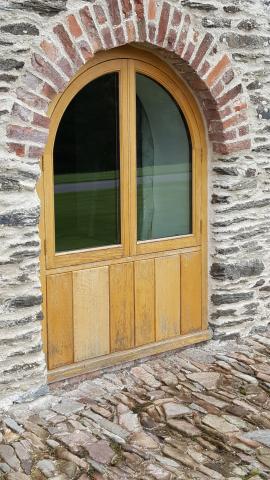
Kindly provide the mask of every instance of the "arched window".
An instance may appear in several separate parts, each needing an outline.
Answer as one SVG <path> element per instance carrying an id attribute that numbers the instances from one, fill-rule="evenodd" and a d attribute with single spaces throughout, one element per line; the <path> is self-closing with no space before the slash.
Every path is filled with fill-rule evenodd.
<path id="1" fill-rule="evenodd" d="M 50 267 L 102 258 L 160 251 L 194 245 L 198 240 L 198 215 L 200 184 L 199 171 L 201 150 L 196 137 L 196 129 L 192 109 L 171 72 L 132 58 L 110 60 L 94 66 L 77 77 L 61 97 L 54 110 L 52 132 L 46 153 L 49 158 L 47 171 L 48 199 L 50 212 L 47 259 Z"/>
<path id="2" fill-rule="evenodd" d="M 120 48 L 98 55 L 80 70 L 64 91 L 54 102 L 50 109 L 51 123 L 48 143 L 44 154 L 43 193 L 43 227 L 46 247 L 42 258 L 44 285 L 44 310 L 47 325 L 48 364 L 54 380 L 77 369 L 82 371 L 165 350 L 208 338 L 206 310 L 206 235 L 206 181 L 204 128 L 198 107 L 186 85 L 171 69 L 154 55 L 132 48 Z"/>

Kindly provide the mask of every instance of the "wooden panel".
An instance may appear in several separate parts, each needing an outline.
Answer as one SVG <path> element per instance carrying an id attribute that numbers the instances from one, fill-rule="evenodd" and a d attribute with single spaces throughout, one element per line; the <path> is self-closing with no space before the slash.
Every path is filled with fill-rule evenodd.
<path id="1" fill-rule="evenodd" d="M 154 259 L 148 260 L 136 261 L 134 265 L 135 271 L 135 345 L 138 346 L 146 344 L 155 341 L 155 295 L 154 272 Z"/>
<path id="2" fill-rule="evenodd" d="M 186 334 L 201 329 L 202 323 L 202 276 L 201 253 L 199 252 L 181 255 L 181 286 L 182 284 L 181 293 L 181 334 Z"/>
<path id="3" fill-rule="evenodd" d="M 119 264 L 110 266 L 110 322 L 111 344 L 111 352 L 132 348 L 134 345 L 134 296 L 133 273 L 133 263 L 129 263 Z"/>
<path id="4" fill-rule="evenodd" d="M 72 273 L 65 273 L 63 274 L 51 275 L 47 277 L 47 304 L 48 326 L 48 361 L 50 369 L 73 362 L 73 330 L 72 281 Z"/>
<path id="5" fill-rule="evenodd" d="M 180 334 L 180 258 L 177 254 L 173 256 L 163 257 L 155 259 L 156 310 L 156 341 L 176 336 Z"/>
<path id="6" fill-rule="evenodd" d="M 102 267 L 86 270 L 73 272 L 73 288 L 74 322 L 74 361 L 80 361 L 109 353 L 109 274 L 108 267 Z"/>

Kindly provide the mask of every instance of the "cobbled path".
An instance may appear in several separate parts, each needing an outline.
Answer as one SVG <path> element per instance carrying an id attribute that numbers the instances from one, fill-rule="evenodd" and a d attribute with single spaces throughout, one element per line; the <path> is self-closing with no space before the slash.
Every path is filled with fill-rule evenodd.
<path id="1" fill-rule="evenodd" d="M 217 346 L 212 343 L 141 362 L 72 385 L 67 383 L 55 386 L 48 396 L 31 403 L 15 406 L 1 415 L 0 446 L 0 478 L 9 480 L 78 479 L 110 479 L 171 480 L 176 479 L 251 480 L 270 479 L 270 331 L 244 339 L 240 342 Z"/>

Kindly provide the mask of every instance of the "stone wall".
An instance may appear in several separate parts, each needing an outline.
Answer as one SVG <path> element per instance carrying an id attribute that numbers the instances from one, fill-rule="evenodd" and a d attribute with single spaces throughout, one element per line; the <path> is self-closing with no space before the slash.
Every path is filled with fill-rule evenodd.
<path id="1" fill-rule="evenodd" d="M 1 275 L 0 313 L 0 404 L 41 394 L 46 387 L 46 371 L 41 338 L 41 298 L 39 278 L 39 239 L 38 230 L 39 204 L 35 186 L 39 175 L 39 158 L 46 142 L 48 123 L 46 113 L 49 102 L 57 92 L 61 91 L 80 66 L 97 51 L 135 41 L 142 47 L 155 48 L 157 54 L 164 57 L 188 82 L 203 110 L 209 135 L 209 320 L 216 340 L 246 333 L 267 324 L 270 301 L 270 233 L 269 229 L 270 193 L 270 55 L 270 0 L 179 0 L 175 1 L 133 0 L 0 0 L 0 217 L 1 246 L 0 253 Z"/>

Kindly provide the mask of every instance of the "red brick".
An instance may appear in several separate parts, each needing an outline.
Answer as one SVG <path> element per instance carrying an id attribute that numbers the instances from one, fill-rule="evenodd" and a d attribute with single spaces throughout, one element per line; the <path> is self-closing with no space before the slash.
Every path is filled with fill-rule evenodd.
<path id="1" fill-rule="evenodd" d="M 132 12 L 132 5 L 130 0 L 120 0 L 120 3 L 122 7 L 122 11 L 125 18 L 129 18 L 131 16 Z"/>
<path id="2" fill-rule="evenodd" d="M 219 81 L 211 90 L 211 92 L 214 98 L 215 98 L 219 97 L 223 90 L 224 90 L 224 86 L 222 81 Z"/>
<path id="3" fill-rule="evenodd" d="M 62 71 L 69 79 L 73 76 L 74 72 L 73 69 L 68 61 L 65 57 L 61 57 L 57 63 L 57 65 Z"/>
<path id="4" fill-rule="evenodd" d="M 154 21 L 156 19 L 157 11 L 157 5 L 156 0 L 149 0 L 148 7 L 148 20 L 150 21 Z"/>
<path id="5" fill-rule="evenodd" d="M 95 52 L 102 49 L 102 45 L 98 32 L 96 28 L 92 17 L 88 7 L 85 7 L 80 10 L 80 16 L 86 32 L 89 39 L 90 39 L 92 52 Z"/>
<path id="6" fill-rule="evenodd" d="M 20 87 L 16 89 L 17 98 L 20 100 L 25 104 L 31 108 L 37 109 L 38 110 L 45 111 L 48 107 L 48 102 L 44 99 L 37 95 L 33 93 L 28 91 L 24 88 Z"/>
<path id="7" fill-rule="evenodd" d="M 7 130 L 7 137 L 10 138 L 18 140 L 28 141 L 32 141 L 33 143 L 44 144 L 46 143 L 48 134 L 47 133 L 42 131 L 36 130 L 30 127 L 24 127 L 16 125 L 8 125 Z"/>
<path id="8" fill-rule="evenodd" d="M 48 98 L 48 99 L 53 100 L 54 98 L 57 94 L 56 90 L 47 83 L 45 83 L 42 89 L 41 93 Z"/>
<path id="9" fill-rule="evenodd" d="M 226 55 L 224 55 L 215 67 L 212 69 L 207 78 L 207 83 L 210 88 L 214 83 L 222 74 L 227 66 L 230 65 L 230 60 L 228 56 Z"/>
<path id="10" fill-rule="evenodd" d="M 218 100 L 218 104 L 219 106 L 223 106 L 236 97 L 243 91 L 242 84 L 239 84 L 237 85 L 227 92 L 221 97 Z"/>
<path id="11" fill-rule="evenodd" d="M 128 42 L 130 43 L 134 41 L 135 41 L 136 37 L 136 32 L 134 24 L 132 20 L 130 20 L 126 22 L 126 27 Z"/>
<path id="12" fill-rule="evenodd" d="M 7 145 L 9 153 L 15 153 L 17 156 L 22 157 L 25 155 L 25 145 L 16 143 L 8 143 Z"/>
<path id="13" fill-rule="evenodd" d="M 85 61 L 87 61 L 91 58 L 93 57 L 93 53 L 90 48 L 90 47 L 86 41 L 82 40 L 78 43 L 78 47 L 79 47 Z"/>
<path id="14" fill-rule="evenodd" d="M 50 120 L 50 118 L 46 116 L 35 113 L 34 114 L 33 120 L 32 124 L 36 126 L 39 126 L 45 128 L 49 128 Z"/>
<path id="15" fill-rule="evenodd" d="M 183 61 L 184 59 L 186 62 L 190 62 L 189 61 L 195 49 L 195 45 L 191 42 L 189 42 L 187 49 L 183 57 Z"/>
<path id="16" fill-rule="evenodd" d="M 216 109 L 212 109 L 203 107 L 204 111 L 204 115 L 208 121 L 209 126 L 213 120 L 220 120 L 220 115 L 219 113 Z"/>
<path id="17" fill-rule="evenodd" d="M 29 150 L 28 154 L 29 158 L 41 158 L 44 152 L 44 149 L 39 147 L 33 146 L 31 145 L 29 148 Z"/>
<path id="18" fill-rule="evenodd" d="M 41 48 L 49 59 L 54 62 L 56 61 L 59 55 L 59 51 L 58 49 L 53 43 L 46 40 L 43 40 L 40 45 Z"/>
<path id="19" fill-rule="evenodd" d="M 104 10 L 100 5 L 94 5 L 94 10 L 97 20 L 100 25 L 103 25 L 107 20 Z"/>
<path id="20" fill-rule="evenodd" d="M 231 127 L 232 126 L 238 125 L 243 122 L 247 120 L 247 116 L 245 112 L 243 112 L 235 115 L 224 121 L 223 122 L 223 128 L 226 129 Z"/>
<path id="21" fill-rule="evenodd" d="M 236 130 L 231 130 L 227 132 L 210 133 L 209 136 L 209 140 L 212 141 L 220 142 L 225 141 L 232 140 L 236 139 Z"/>
<path id="22" fill-rule="evenodd" d="M 59 24 L 54 27 L 53 31 L 58 37 L 63 46 L 64 49 L 68 56 L 74 64 L 75 66 L 79 68 L 82 66 L 83 62 L 79 55 L 74 46 L 74 42 L 72 42 L 68 34 L 63 25 Z"/>
<path id="23" fill-rule="evenodd" d="M 110 29 L 108 28 L 110 27 L 106 27 L 101 30 L 101 33 L 105 44 L 105 48 L 108 49 L 113 48 L 114 45 L 113 42 Z"/>
<path id="24" fill-rule="evenodd" d="M 152 43 L 154 43 L 155 38 L 156 34 L 156 25 L 152 23 L 149 23 L 148 25 L 148 29 L 149 41 Z"/>
<path id="25" fill-rule="evenodd" d="M 245 113 L 240 113 L 242 114 L 237 114 L 232 116 L 226 120 L 214 122 L 211 122 L 211 132 L 219 132 L 240 124 L 247 120 L 247 117 Z"/>
<path id="26" fill-rule="evenodd" d="M 208 61 L 206 61 L 208 60 L 204 61 L 198 73 L 198 74 L 200 78 L 204 77 L 209 70 L 210 69 L 210 65 Z"/>
<path id="27" fill-rule="evenodd" d="M 139 39 L 142 42 L 146 40 L 146 26 L 145 21 L 144 4 L 143 0 L 134 0 L 135 10 L 137 18 L 137 23 Z"/>
<path id="28" fill-rule="evenodd" d="M 228 84 L 233 80 L 235 75 L 234 76 L 234 71 L 232 69 L 228 69 L 230 70 L 227 70 L 224 74 L 222 78 L 223 82 L 227 85 Z"/>
<path id="29" fill-rule="evenodd" d="M 216 153 L 225 155 L 246 150 L 250 150 L 251 146 L 251 142 L 248 138 L 247 140 L 237 141 L 239 142 L 227 143 L 214 143 L 213 146 L 213 151 Z"/>
<path id="30" fill-rule="evenodd" d="M 245 136 L 245 135 L 249 134 L 250 128 L 249 130 L 249 125 L 246 125 L 239 127 L 238 131 L 239 133 L 240 138 L 241 136 Z"/>
<path id="31" fill-rule="evenodd" d="M 118 0 L 107 0 L 107 3 L 110 16 L 111 20 L 113 26 L 117 26 L 121 24 L 121 17 L 119 9 Z"/>
<path id="32" fill-rule="evenodd" d="M 21 120 L 25 122 L 29 122 L 31 119 L 33 114 L 32 111 L 25 107 L 17 103 L 14 103 L 12 108 L 12 112 L 11 113 L 13 117 Z"/>
<path id="33" fill-rule="evenodd" d="M 63 89 L 65 85 L 65 82 L 63 78 L 49 63 L 44 60 L 44 58 L 37 54 L 33 54 L 31 61 L 34 68 L 37 71 L 43 76 L 49 80 L 59 89 Z"/>
<path id="34" fill-rule="evenodd" d="M 198 49 L 194 59 L 192 63 L 192 68 L 193 66 L 194 70 L 197 70 L 208 50 L 214 38 L 212 34 L 208 33 L 206 33 Z"/>
<path id="35" fill-rule="evenodd" d="M 167 30 L 169 20 L 170 12 L 170 5 L 166 2 L 164 2 L 162 6 L 161 14 L 160 16 L 158 32 L 157 39 L 157 43 L 160 47 L 161 46 L 163 45 Z"/>
<path id="36" fill-rule="evenodd" d="M 182 13 L 176 8 L 174 8 L 173 14 L 171 22 L 172 27 L 176 27 L 175 28 L 179 27 L 180 23 L 181 23 Z"/>
<path id="37" fill-rule="evenodd" d="M 180 56 L 182 55 L 185 45 L 189 28 L 190 26 L 191 20 L 189 15 L 185 15 L 184 22 L 181 31 L 175 50 L 176 54 L 177 54 Z"/>
<path id="38" fill-rule="evenodd" d="M 120 45 L 124 45 L 126 42 L 123 28 L 121 26 L 114 29 L 114 33 L 117 45 L 120 46 Z"/>
<path id="39" fill-rule="evenodd" d="M 167 37 L 166 48 L 172 51 L 174 48 L 177 36 L 177 35 L 176 31 L 171 29 L 168 34 Z"/>
<path id="40" fill-rule="evenodd" d="M 67 18 L 68 27 L 71 34 L 74 38 L 78 38 L 82 35 L 82 31 L 80 26 L 75 16 L 76 15 L 69 15 Z"/>

